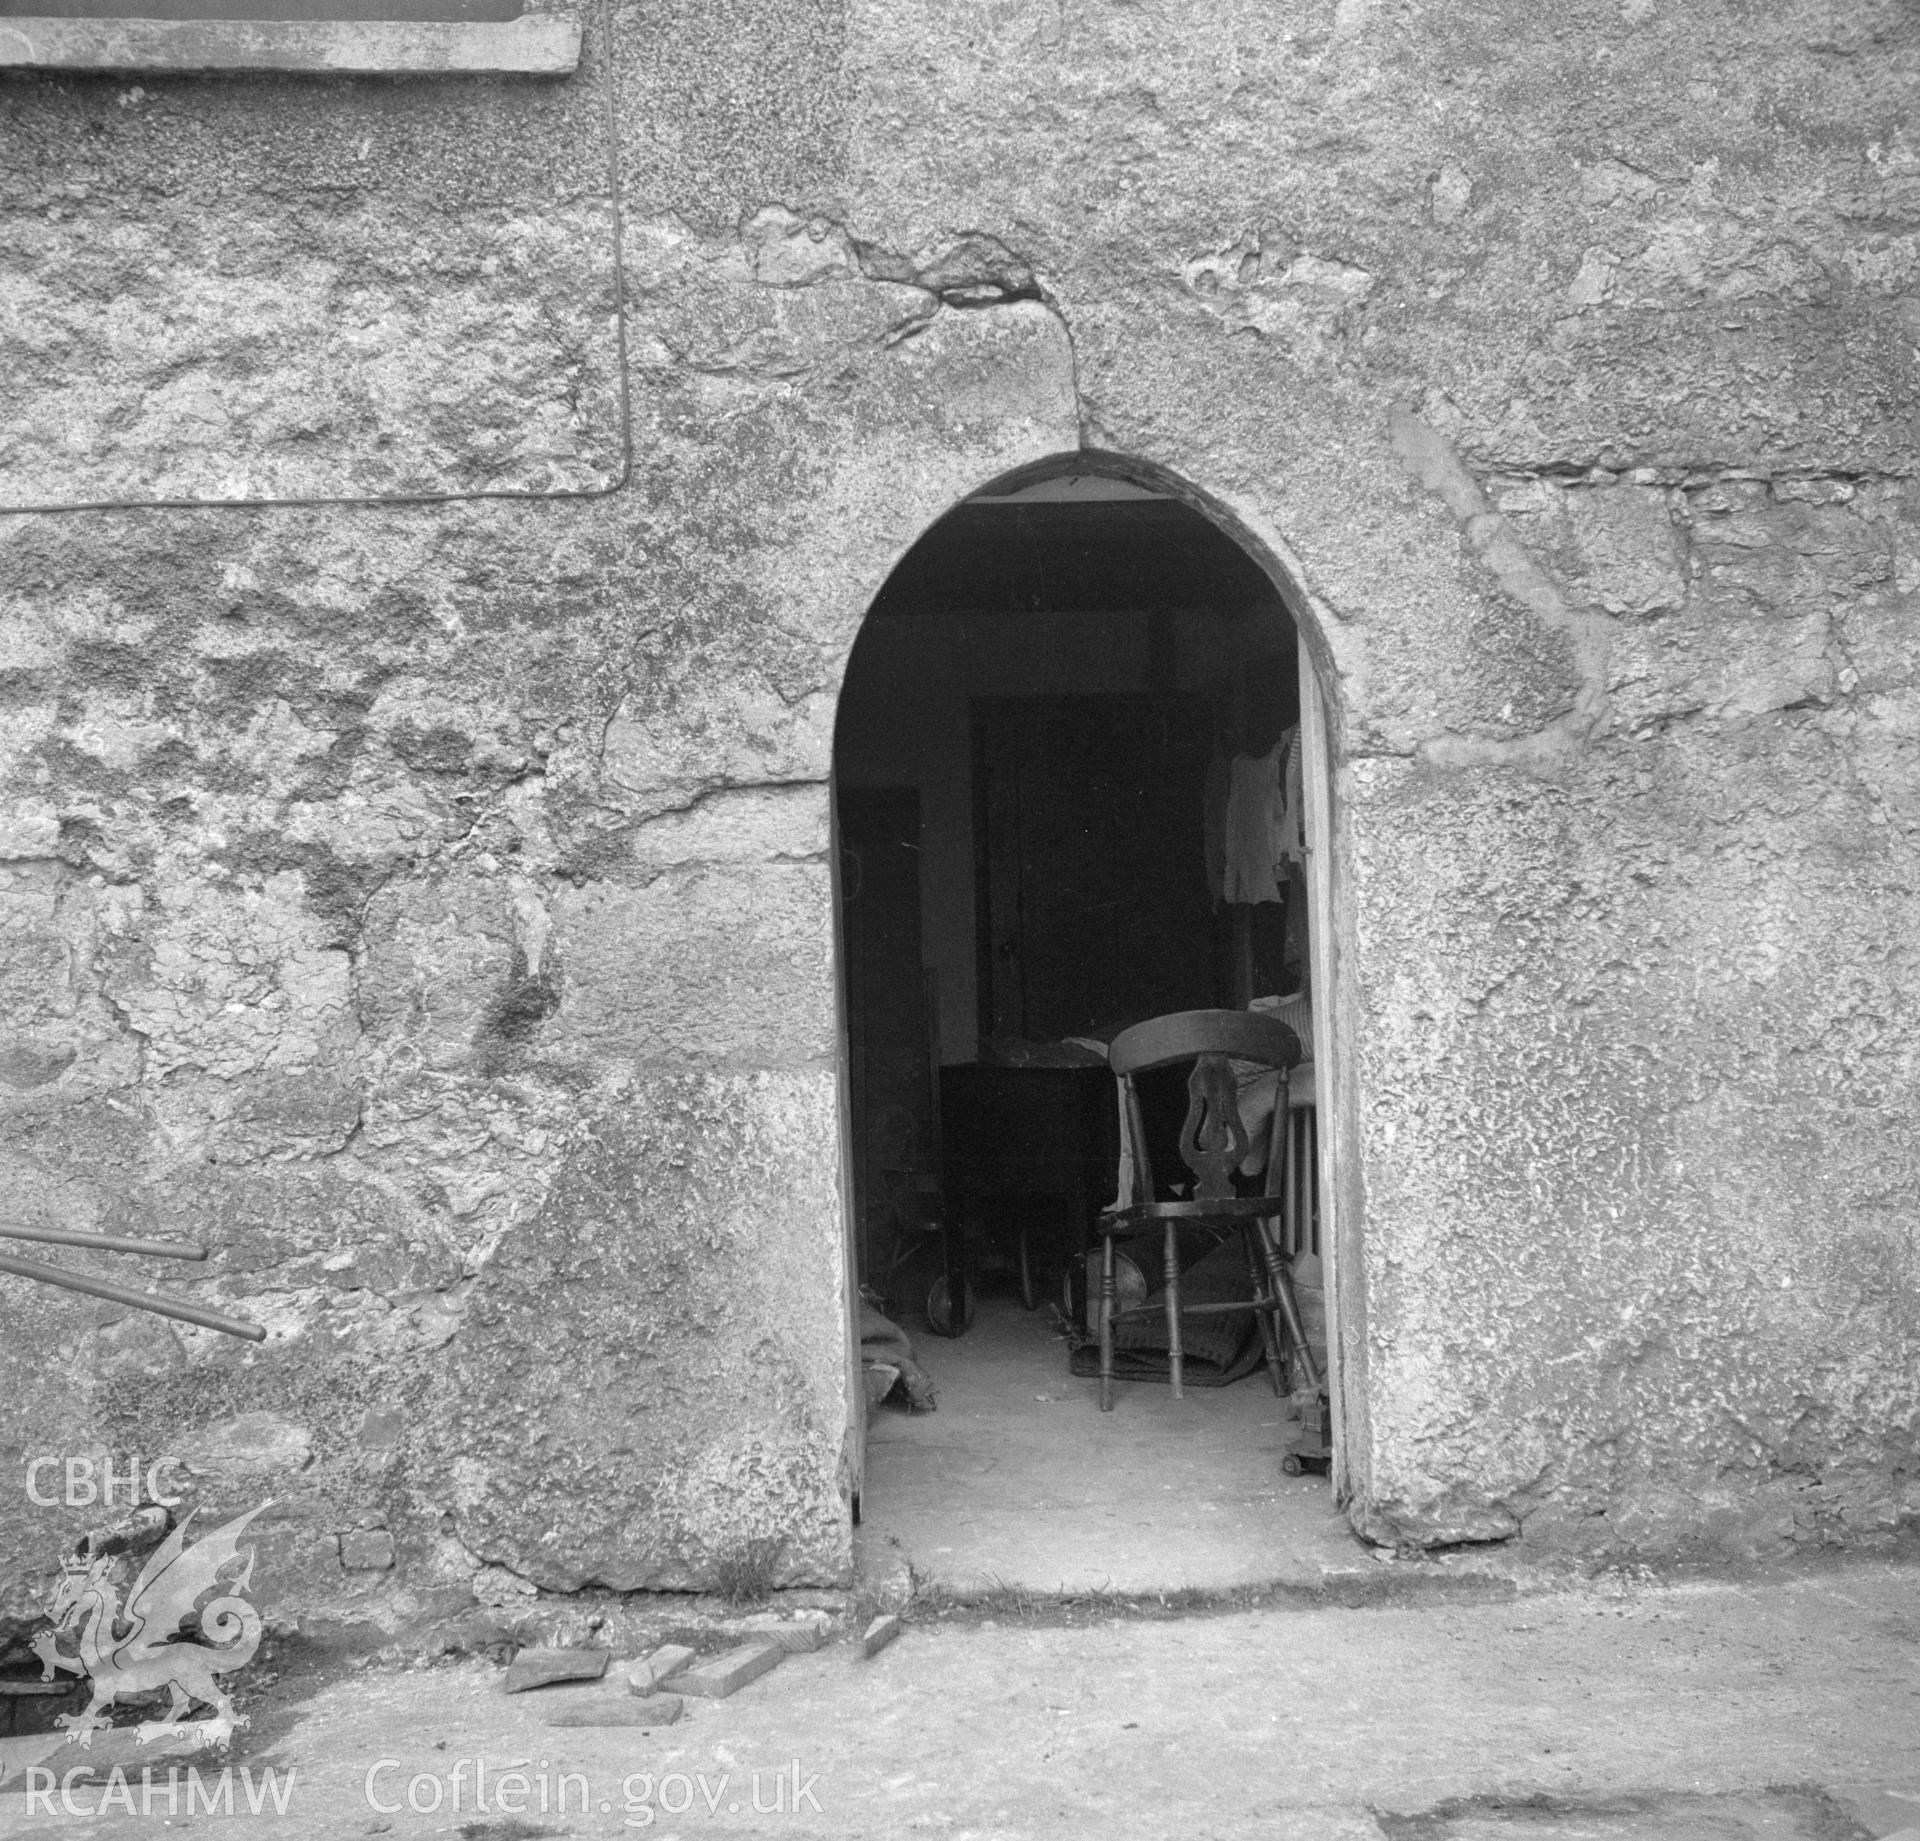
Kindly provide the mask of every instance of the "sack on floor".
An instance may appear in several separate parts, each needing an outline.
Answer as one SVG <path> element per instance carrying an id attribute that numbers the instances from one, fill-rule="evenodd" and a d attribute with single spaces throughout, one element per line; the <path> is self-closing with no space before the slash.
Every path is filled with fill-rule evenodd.
<path id="1" fill-rule="evenodd" d="M 910 1411 L 936 1410 L 936 1392 L 930 1379 L 918 1364 L 912 1343 L 904 1331 L 863 1299 L 860 1310 L 861 1360 L 868 1407 L 873 1407 L 902 1393 Z"/>
<path id="2" fill-rule="evenodd" d="M 1263 1354 L 1257 1321 L 1251 1309 L 1182 1319 L 1183 1385 L 1218 1386 L 1237 1381 L 1261 1365 Z M 1163 1285 L 1155 1283 L 1141 1303 L 1153 1313 L 1117 1322 L 1114 1329 L 1114 1374 L 1124 1379 L 1169 1380 L 1171 1371 Z M 1180 1296 L 1183 1305 L 1237 1302 L 1252 1299 L 1252 1283 L 1237 1233 L 1198 1253 L 1192 1264 L 1182 1264 Z M 1070 1372 L 1079 1377 L 1098 1376 L 1100 1363 L 1097 1335 L 1085 1330 L 1073 1339 L 1069 1355 Z M 1158 1234 L 1150 1251 L 1144 1240 L 1121 1243 L 1117 1251 L 1148 1272 L 1156 1269 L 1159 1253 Z"/>

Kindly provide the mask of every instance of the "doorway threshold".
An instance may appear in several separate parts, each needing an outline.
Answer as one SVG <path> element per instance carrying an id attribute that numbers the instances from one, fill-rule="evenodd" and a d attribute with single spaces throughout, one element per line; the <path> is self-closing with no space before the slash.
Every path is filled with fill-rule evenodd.
<path id="1" fill-rule="evenodd" d="M 1269 1585 L 1321 1587 L 1330 1575 L 1349 1573 L 1369 1552 L 1334 1507 L 1326 1478 L 1280 1474 L 1289 1425 L 1263 1371 L 1222 1388 L 1190 1388 L 1176 1401 L 1165 1383 L 1116 1381 L 1114 1411 L 1098 1411 L 1098 1382 L 1069 1374 L 1066 1345 L 1043 1311 L 1026 1313 L 1012 1299 L 982 1298 L 971 1330 L 955 1340 L 914 1332 L 919 1359 L 938 1389 L 938 1411 L 916 1415 L 885 1405 L 868 1419 L 863 1528 L 905 1550 L 916 1581 L 962 1599 L 1008 1590 L 1054 1595 L 1222 1592 Z"/>

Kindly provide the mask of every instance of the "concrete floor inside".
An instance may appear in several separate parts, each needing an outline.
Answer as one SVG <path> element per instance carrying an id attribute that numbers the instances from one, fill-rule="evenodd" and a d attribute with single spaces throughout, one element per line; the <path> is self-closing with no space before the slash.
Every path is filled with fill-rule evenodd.
<path id="1" fill-rule="evenodd" d="M 1264 1370 L 1221 1388 L 1191 1388 L 1177 1401 L 1163 1382 L 1116 1382 L 1114 1411 L 1098 1411 L 1098 1381 L 1069 1374 L 1067 1345 L 1046 1308 L 1028 1313 L 1010 1298 L 988 1296 L 965 1336 L 947 1340 L 910 1326 L 919 1358 L 938 1390 L 937 1411 L 915 1415 L 891 1404 L 875 1410 L 868 1421 L 863 1527 L 903 1548 L 916 1576 L 965 1595 L 1007 1586 L 1045 1593 L 1101 1591 L 1146 1593 L 1318 1580 L 1367 1552 L 1335 1510 L 1325 1477 L 1286 1478 L 1279 1469 L 1288 1426 Z"/>

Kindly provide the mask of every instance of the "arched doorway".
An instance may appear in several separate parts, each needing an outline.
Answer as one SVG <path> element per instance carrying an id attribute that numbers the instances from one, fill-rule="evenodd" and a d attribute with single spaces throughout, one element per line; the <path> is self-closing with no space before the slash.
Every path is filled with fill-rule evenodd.
<path id="1" fill-rule="evenodd" d="M 1143 1348 L 1115 1415 L 1095 1416 L 1082 1259 L 1087 1218 L 1114 1193 L 1114 1096 L 1103 1045 L 1129 1023 L 1178 1009 L 1282 1004 L 1310 1042 L 1324 996 L 1327 892 L 1309 847 L 1327 836 L 1319 696 L 1297 624 L 1273 572 L 1178 484 L 1118 458 L 1065 456 L 986 486 L 939 519 L 904 556 L 869 610 L 843 684 L 834 753 L 852 1263 L 869 1302 L 915 1344 L 910 1357 L 875 1333 L 870 1366 L 906 1364 L 903 1378 L 870 1410 L 864 1516 L 903 1540 L 920 1570 L 961 1582 L 1110 1583 L 1134 1590 L 1249 1582 L 1274 1575 L 1274 1544 L 1329 1517 L 1326 1481 L 1281 1479 L 1281 1452 L 1313 1442 L 1266 1382 L 1253 1318 L 1215 1317 L 1186 1400 L 1169 1401 Z M 1311 1307 L 1331 1294 L 1331 1206 L 1322 1203 L 1312 1103 L 1296 1125 L 1288 1240 Z M 1154 1129 L 1176 1134 L 1186 1094 L 1169 1090 Z M 1200 1238 L 1190 1252 L 1195 1286 L 1219 1276 Z M 922 1376 L 943 1399 L 932 1416 L 910 1412 Z M 1293 1091 L 1309 1100 L 1326 1076 L 1324 1051 Z"/>

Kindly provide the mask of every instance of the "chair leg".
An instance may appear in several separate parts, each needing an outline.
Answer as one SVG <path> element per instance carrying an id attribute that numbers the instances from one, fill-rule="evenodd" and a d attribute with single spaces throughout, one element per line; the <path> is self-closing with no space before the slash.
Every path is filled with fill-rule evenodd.
<path id="1" fill-rule="evenodd" d="M 1113 1234 L 1102 1234 L 1101 1268 L 1097 1316 L 1100 1354 L 1100 1411 L 1112 1411 L 1113 1343 L 1112 1318 L 1115 1294 L 1115 1244 Z"/>
<path id="2" fill-rule="evenodd" d="M 1247 1261 L 1254 1302 L 1254 1312 L 1274 1393 L 1278 1397 L 1284 1394 L 1281 1360 L 1272 1315 L 1278 1308 L 1271 1295 L 1262 1254 L 1256 1247 L 1256 1233 L 1252 1226 L 1243 1224 L 1241 1230 L 1243 1249 Z"/>
<path id="3" fill-rule="evenodd" d="M 1312 1209 L 1312 1186 L 1315 1180 L 1315 1149 L 1312 1136 L 1316 1114 L 1313 1108 L 1305 1107 L 1300 1110 L 1296 1142 L 1295 1177 L 1295 1230 L 1288 1249 L 1290 1256 L 1303 1256 L 1313 1252 Z"/>
<path id="4" fill-rule="evenodd" d="M 1179 1309 L 1179 1274 L 1177 1228 L 1170 1220 L 1166 1226 L 1164 1276 L 1169 1348 L 1171 1391 L 1175 1399 L 1183 1398 L 1183 1353 Z"/>
<path id="5" fill-rule="evenodd" d="M 1300 1215 L 1298 1184 L 1300 1166 L 1295 1121 L 1290 1117 L 1284 1149 L 1284 1163 L 1277 1189 L 1284 1199 L 1281 1233 L 1281 1251 L 1291 1258 L 1301 1250 Z"/>
<path id="6" fill-rule="evenodd" d="M 1269 1222 L 1259 1221 L 1256 1227 L 1268 1268 L 1269 1278 L 1291 1341 L 1311 1391 L 1318 1392 L 1321 1379 L 1308 1344 L 1285 1262 L 1280 1254 Z"/>

